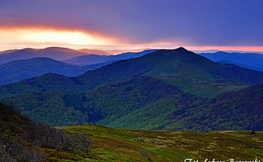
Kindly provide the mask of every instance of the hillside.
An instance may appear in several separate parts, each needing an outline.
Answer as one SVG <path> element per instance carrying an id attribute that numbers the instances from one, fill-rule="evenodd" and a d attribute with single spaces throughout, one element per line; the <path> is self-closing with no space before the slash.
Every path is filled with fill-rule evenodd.
<path id="1" fill-rule="evenodd" d="M 129 112 L 142 109 L 142 107 L 172 94 L 178 94 L 183 93 L 176 87 L 167 85 L 157 80 L 155 80 L 149 77 L 141 77 L 113 84 L 108 84 L 93 90 L 86 93 L 72 94 L 64 94 L 57 91 L 53 91 L 42 93 L 32 93 L 13 96 L 6 100 L 12 99 L 23 111 L 34 119 L 35 119 L 58 126 L 65 125 L 71 125 L 75 124 L 78 125 L 87 123 L 96 122 L 107 117 L 114 118 L 122 116 Z M 100 109 L 105 106 L 105 110 Z"/>
<path id="2" fill-rule="evenodd" d="M 55 73 L 60 75 L 64 75 L 68 77 L 72 77 L 80 75 L 89 70 L 93 70 L 95 69 L 111 63 L 112 62 L 107 62 L 99 64 L 96 64 L 84 66 L 76 66 L 67 64 L 63 62 L 53 60 L 49 58 L 41 57 L 37 57 L 32 59 L 24 60 L 12 61 L 2 65 L 0 65 L 0 85 L 7 84 L 15 83 L 25 79 L 36 77 L 40 76 L 47 73 Z"/>
<path id="3" fill-rule="evenodd" d="M 21 115 L 15 108 L 13 104 L 5 105 L 1 101 L 0 106 L 0 161 L 6 162 L 27 161 L 41 162 L 50 161 L 57 161 L 62 159 L 66 159 L 71 161 L 75 161 L 91 157 L 89 153 L 90 153 L 93 141 L 87 134 L 73 133 L 75 134 L 65 134 L 64 131 L 56 129 L 56 128 L 30 119 L 29 117 Z"/>
<path id="4" fill-rule="evenodd" d="M 65 76 L 52 73 L 48 73 L 43 75 L 42 76 L 24 80 L 14 84 L 2 85 L 0 88 L 0 97 L 7 96 L 14 94 L 19 94 L 35 92 L 36 93 L 45 92 L 54 90 L 59 91 L 63 93 L 84 93 L 92 89 L 107 83 L 111 83 L 122 80 L 131 78 L 142 74 L 150 70 L 150 68 L 144 65 L 139 64 L 132 62 L 128 62 L 124 60 L 113 63 L 112 62 L 112 66 L 104 66 L 92 71 L 88 71 L 81 75 L 76 77 L 65 77 Z"/>
<path id="5" fill-rule="evenodd" d="M 119 81 L 139 76 L 148 76 L 179 87 L 184 92 L 188 92 L 200 96 L 209 97 L 211 98 L 223 92 L 239 90 L 250 85 L 258 84 L 263 82 L 263 72 L 260 72 L 231 65 L 226 65 L 213 62 L 206 58 L 195 54 L 195 53 L 188 51 L 183 48 L 179 48 L 174 50 L 159 50 L 141 57 L 137 58 L 120 61 L 111 64 L 92 71 L 89 71 L 79 76 L 70 78 L 53 74 L 46 74 L 37 78 L 34 78 L 22 81 L 18 83 L 0 86 L 0 96 L 6 96 L 14 94 L 18 94 L 34 92 L 38 93 L 55 90 L 65 93 L 83 93 L 102 85 Z"/>
<path id="6" fill-rule="evenodd" d="M 214 159 L 224 161 L 230 159 L 251 161 L 256 160 L 262 160 L 263 156 L 263 148 L 261 143 L 263 139 L 263 132 L 241 131 L 230 130 L 224 131 L 214 131 L 209 133 L 201 132 L 171 131 L 158 131 L 108 128 L 103 126 L 83 125 L 62 127 L 56 128 L 36 122 L 26 117 L 21 116 L 11 108 L 0 103 L 0 150 L 0 161 L 32 161 L 36 162 L 53 161 L 153 161 L 157 162 L 174 161 L 183 161 L 186 159 L 190 159 L 203 161 L 207 159 L 210 160 Z"/>
<path id="7" fill-rule="evenodd" d="M 108 126 L 118 128 L 164 130 L 210 131 L 215 130 L 252 130 L 263 131 L 263 117 L 257 114 L 261 114 L 263 105 L 263 84 L 253 86 L 234 92 L 226 92 L 212 99 L 201 97 L 182 92 L 179 88 L 149 77 L 138 77 L 133 79 L 101 86 L 85 93 L 73 94 L 64 94 L 60 92 L 54 91 L 42 93 L 35 93 L 16 95 L 6 98 L 13 100 L 22 110 L 33 118 L 56 126 L 71 125 L 75 124 L 77 125 L 90 123 Z"/>
<path id="8" fill-rule="evenodd" d="M 262 81 L 262 72 L 255 71 L 243 68 L 233 65 L 227 65 L 215 63 L 204 57 L 195 54 L 182 48 L 172 50 L 159 50 L 141 57 L 133 59 L 119 61 L 92 71 L 88 71 L 81 75 L 76 77 L 66 77 L 62 75 L 51 73 L 46 74 L 39 77 L 28 79 L 14 84 L 4 85 L 0 87 L 0 95 L 13 100 L 22 110 L 33 118 L 57 126 L 79 124 L 97 124 L 119 128 L 173 130 L 208 131 L 222 129 L 233 129 L 237 130 L 246 129 L 253 129 L 259 131 L 263 130 L 262 117 L 258 115 L 262 112 Z M 219 95 L 217 95 L 222 92 L 226 92 Z"/>
<path id="9" fill-rule="evenodd" d="M 213 62 L 206 58 L 196 54 L 181 47 L 177 49 L 173 50 L 160 50 L 144 56 L 134 59 L 134 61 L 147 65 L 153 68 L 152 70 L 142 75 L 150 76 L 156 79 L 158 79 L 170 84 L 177 86 L 182 90 L 198 96 L 213 97 L 223 92 L 232 91 L 244 88 L 246 84 L 247 85 L 259 84 L 263 82 L 263 73 L 256 71 L 243 68 L 237 66 L 233 67 L 231 66 Z"/>
<path id="10" fill-rule="evenodd" d="M 263 100 L 263 84 L 259 85 L 253 86 L 234 92 L 230 92 L 224 93 L 212 99 L 203 98 L 183 93 L 168 95 L 156 101 L 154 101 L 144 106 L 140 110 L 132 111 L 128 111 L 124 114 L 115 118 L 107 120 L 108 117 L 98 122 L 98 124 L 119 128 L 143 129 L 182 130 L 200 131 L 223 130 L 230 130 L 228 129 L 237 130 L 256 130 L 263 131 L 263 118 L 257 114 L 262 114 Z M 116 107 L 125 102 L 111 100 L 116 106 L 109 105 L 109 99 L 111 99 L 111 94 L 106 97 L 101 97 L 108 92 L 100 93 L 98 91 L 93 93 L 96 94 L 96 98 L 85 104 L 88 105 L 92 105 L 92 103 L 96 105 L 94 109 L 101 110 L 102 115 L 104 110 L 109 114 L 112 107 Z M 135 104 L 129 107 L 125 105 L 119 108 L 118 114 L 122 114 L 120 110 L 125 109 L 131 110 Z M 136 97 L 129 99 L 132 100 L 136 100 Z M 92 96 L 87 93 L 88 98 Z M 125 94 L 119 94 L 119 96 L 124 95 L 125 97 Z M 99 101 L 99 105 L 95 103 Z M 116 94 L 112 94 L 113 97 Z"/>

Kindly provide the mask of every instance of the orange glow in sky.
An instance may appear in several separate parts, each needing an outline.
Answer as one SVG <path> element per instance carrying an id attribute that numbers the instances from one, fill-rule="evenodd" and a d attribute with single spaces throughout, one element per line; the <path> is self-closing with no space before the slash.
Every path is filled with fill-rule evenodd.
<path id="1" fill-rule="evenodd" d="M 256 52 L 263 52 L 263 46 L 190 46 L 186 44 L 179 41 L 177 42 L 162 41 L 149 43 L 150 44 L 133 44 L 125 43 L 125 39 L 121 42 L 116 38 L 109 37 L 101 35 L 87 32 L 88 31 L 74 30 L 61 29 L 43 28 L 26 27 L 18 28 L 0 28 L 0 51 L 8 50 L 12 49 L 33 48 L 44 48 L 54 46 L 61 47 L 65 47 L 75 49 L 80 49 L 84 48 L 104 50 L 123 50 L 146 49 L 146 48 L 153 49 L 174 49 L 182 46 L 189 50 L 198 51 L 212 50 L 227 51 L 233 51 Z"/>
<path id="2" fill-rule="evenodd" d="M 12 28 L 11 29 L 5 28 L 0 29 L 0 51 L 11 49 L 26 48 L 26 47 L 37 48 L 42 48 L 52 46 L 62 46 L 64 47 L 75 48 L 79 46 L 98 45 L 111 45 L 116 43 L 116 39 L 93 34 L 86 32 L 74 30 L 60 30 L 54 29 L 32 28 L 20 28 L 16 29 Z"/>

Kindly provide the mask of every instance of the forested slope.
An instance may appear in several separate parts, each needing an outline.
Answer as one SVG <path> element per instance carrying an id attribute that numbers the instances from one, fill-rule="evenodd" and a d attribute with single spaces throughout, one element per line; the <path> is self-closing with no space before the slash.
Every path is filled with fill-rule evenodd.
<path id="1" fill-rule="evenodd" d="M 86 93 L 72 94 L 64 94 L 56 91 L 41 93 L 35 93 L 13 96 L 8 98 L 15 102 L 28 114 L 34 118 L 58 126 L 62 125 L 83 124 L 87 123 L 104 125 L 119 128 L 148 129 L 207 131 L 225 129 L 246 129 L 263 130 L 263 118 L 258 114 L 262 114 L 263 100 L 263 84 L 253 86 L 234 92 L 230 92 L 224 93 L 212 99 L 201 97 L 182 92 L 179 88 L 162 82 L 149 77 L 139 77 L 129 80 L 105 85 L 97 88 Z"/>

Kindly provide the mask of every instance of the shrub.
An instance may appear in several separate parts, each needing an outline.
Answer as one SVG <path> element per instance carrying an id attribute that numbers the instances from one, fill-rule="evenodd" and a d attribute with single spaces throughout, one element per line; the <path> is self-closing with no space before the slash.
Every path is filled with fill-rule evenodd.
<path id="1" fill-rule="evenodd" d="M 85 153 L 88 153 L 89 154 L 91 150 L 93 142 L 89 136 L 90 135 L 84 134 L 73 134 L 73 136 L 74 140 L 78 143 L 78 147 Z"/>
<path id="2" fill-rule="evenodd" d="M 0 134 L 0 161 L 2 162 L 29 161 L 40 162 L 44 162 L 46 161 L 46 157 L 44 153 L 40 151 L 37 147 L 28 148 L 27 146 L 20 143 L 17 138 L 14 142 L 9 136 L 7 136 Z"/>
<path id="3" fill-rule="evenodd" d="M 145 157 L 146 157 L 149 162 L 152 162 L 151 156 L 150 153 L 149 154 L 146 150 L 142 149 L 144 150 L 140 150 L 140 153 Z"/>
<path id="4" fill-rule="evenodd" d="M 39 122 L 31 120 L 27 120 L 27 128 L 24 134 L 22 135 L 24 140 L 35 143 L 37 146 L 45 148 L 49 148 L 53 149 L 62 150 L 69 152 L 74 152 L 74 150 L 79 149 L 86 153 L 89 153 L 91 149 L 93 142 L 87 134 L 77 134 L 67 135 L 65 132 L 47 124 L 45 125 Z"/>
<path id="5" fill-rule="evenodd" d="M 93 142 L 90 137 L 86 134 L 74 134 L 70 135 L 66 134 L 63 130 L 58 129 L 50 125 L 35 121 L 31 119 L 25 115 L 21 115 L 20 112 L 16 112 L 17 108 L 15 106 L 13 102 L 8 102 L 10 103 L 8 107 L 1 102 L 0 103 L 0 161 L 1 162 L 26 161 L 43 162 L 47 160 L 44 152 L 41 151 L 41 148 L 46 148 L 60 150 L 73 153 L 74 152 L 80 150 L 85 153 L 90 153 L 92 146 Z"/>

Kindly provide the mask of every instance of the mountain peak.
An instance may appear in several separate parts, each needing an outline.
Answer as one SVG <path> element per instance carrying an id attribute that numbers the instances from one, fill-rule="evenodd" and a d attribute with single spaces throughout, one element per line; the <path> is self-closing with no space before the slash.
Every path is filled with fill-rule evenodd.
<path id="1" fill-rule="evenodd" d="M 185 51 L 189 51 L 187 50 L 183 47 L 178 47 L 180 48 L 174 49 L 176 50 Z"/>
<path id="2" fill-rule="evenodd" d="M 161 49 L 158 51 L 166 51 L 179 52 L 190 52 L 188 50 L 183 47 L 178 47 L 180 48 L 172 49 Z"/>

